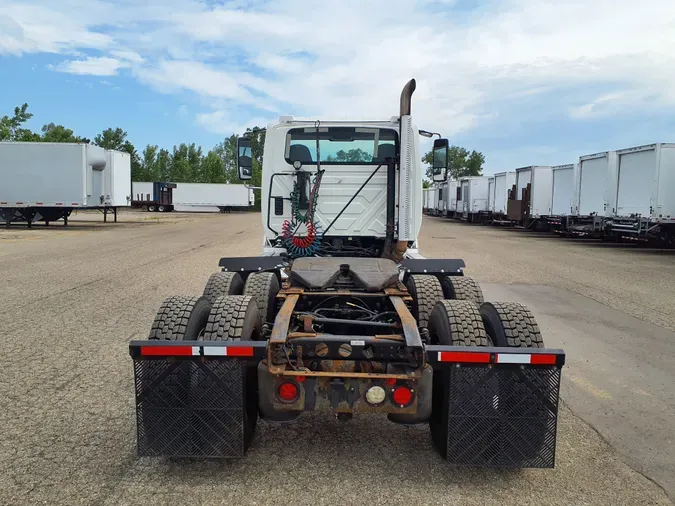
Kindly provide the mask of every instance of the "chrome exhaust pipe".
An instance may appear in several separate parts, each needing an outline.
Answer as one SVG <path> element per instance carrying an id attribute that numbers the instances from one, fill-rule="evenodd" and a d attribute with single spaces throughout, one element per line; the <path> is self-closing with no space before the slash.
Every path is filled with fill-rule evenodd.
<path id="1" fill-rule="evenodd" d="M 400 116 L 409 115 L 411 114 L 411 101 L 412 95 L 416 88 L 416 82 L 414 78 L 405 85 L 402 91 L 400 99 Z"/>

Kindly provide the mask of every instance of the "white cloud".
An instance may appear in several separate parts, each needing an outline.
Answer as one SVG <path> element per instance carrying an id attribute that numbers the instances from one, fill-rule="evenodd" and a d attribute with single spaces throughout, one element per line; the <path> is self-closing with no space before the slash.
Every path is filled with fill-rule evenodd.
<path id="1" fill-rule="evenodd" d="M 117 59 L 106 57 L 89 57 L 83 60 L 75 60 L 62 62 L 52 68 L 56 71 L 82 75 L 112 76 L 117 74 L 119 69 L 128 66 L 128 64 Z"/>
<path id="2" fill-rule="evenodd" d="M 141 63 L 145 60 L 137 53 L 133 51 L 127 50 L 111 50 L 110 55 L 121 60 L 122 60 L 134 63 Z"/>
<path id="3" fill-rule="evenodd" d="M 576 120 L 620 113 L 628 107 L 675 108 L 675 58 L 670 49 L 675 43 L 675 11 L 670 0 L 572 0 L 564 3 L 545 0 L 489 0 L 471 12 L 458 10 L 467 4 L 434 0 L 346 0 L 321 4 L 298 0 L 278 0 L 261 4 L 238 1 L 212 7 L 195 0 L 150 0 L 142 6 L 131 0 L 67 0 L 63 2 L 11 0 L 0 7 L 0 53 L 46 52 L 68 54 L 80 52 L 88 56 L 60 63 L 58 70 L 112 76 L 125 66 L 138 81 L 164 93 L 193 93 L 207 106 L 195 119 L 203 128 L 220 132 L 256 121 L 262 123 L 281 114 L 366 118 L 386 118 L 397 113 L 400 89 L 411 76 L 419 80 L 412 111 L 419 126 L 452 135 L 489 124 L 514 121 L 507 113 L 518 103 L 524 114 L 565 114 Z M 527 104 L 544 95 L 552 98 L 535 111 L 527 111 Z"/>
<path id="4" fill-rule="evenodd" d="M 196 122 L 205 129 L 212 132 L 228 136 L 234 133 L 242 133 L 248 128 L 252 128 L 255 126 L 266 126 L 268 120 L 262 116 L 249 118 L 245 121 L 241 121 L 241 116 L 232 113 L 232 111 L 222 109 L 208 113 L 198 113 L 196 117 Z"/>

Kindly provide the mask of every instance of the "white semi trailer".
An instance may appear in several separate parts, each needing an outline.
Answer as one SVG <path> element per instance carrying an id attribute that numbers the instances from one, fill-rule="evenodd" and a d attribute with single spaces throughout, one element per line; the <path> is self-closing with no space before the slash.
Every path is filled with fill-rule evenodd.
<path id="1" fill-rule="evenodd" d="M 529 166 L 516 169 L 516 192 L 508 202 L 508 218 L 529 228 L 536 226 L 550 214 L 552 191 L 552 166 Z"/>
<path id="2" fill-rule="evenodd" d="M 512 189 L 516 182 L 516 171 L 511 171 L 509 172 L 501 172 L 494 175 L 495 182 L 494 185 L 494 203 L 492 211 L 492 219 L 497 221 L 504 220 L 507 214 L 507 205 L 509 197 L 509 193 Z"/>
<path id="3" fill-rule="evenodd" d="M 446 200 L 445 217 L 452 218 L 457 217 L 457 195 L 458 191 L 459 183 L 456 179 L 449 179 L 447 182 L 447 188 L 448 196 Z"/>
<path id="4" fill-rule="evenodd" d="M 254 202 L 254 197 L 253 190 L 242 184 L 220 184 L 198 183 L 177 183 L 173 193 L 174 207 L 177 211 L 200 211 L 219 210 L 223 212 L 233 209 L 247 209 L 253 206 Z"/>
<path id="5" fill-rule="evenodd" d="M 574 168 L 574 194 L 571 214 L 562 221 L 562 230 L 577 235 L 589 237 L 603 237 L 605 233 L 605 225 L 607 213 L 612 211 L 608 203 L 612 191 L 611 189 L 616 172 L 617 156 L 616 151 L 607 151 L 581 156 Z"/>
<path id="6" fill-rule="evenodd" d="M 0 148 L 0 219 L 8 227 L 15 222 L 25 223 L 30 227 L 35 222 L 41 221 L 47 223 L 63 219 L 65 224 L 74 209 L 101 208 L 105 207 L 105 185 L 106 153 L 103 148 L 88 144 L 76 143 L 1 142 Z"/>
<path id="7" fill-rule="evenodd" d="M 671 246 L 675 244 L 675 144 L 665 143 L 656 143 L 616 151 L 616 170 L 610 171 L 610 182 L 607 194 L 606 231 L 612 235 L 641 239 L 655 238 Z"/>
<path id="8" fill-rule="evenodd" d="M 195 212 L 225 212 L 234 209 L 248 209 L 254 205 L 254 194 L 252 189 L 243 184 L 180 183 L 172 183 L 172 201 L 162 206 L 164 210 Z M 150 210 L 158 210 L 161 205 L 155 194 L 153 182 L 133 182 L 132 187 L 133 199 L 137 206 Z M 145 201 L 148 205 L 142 205 Z"/>
<path id="9" fill-rule="evenodd" d="M 495 180 L 494 176 L 488 177 L 488 213 L 492 214 L 494 210 L 495 188 Z"/>
<path id="10" fill-rule="evenodd" d="M 457 213 L 461 215 L 461 219 L 471 222 L 478 222 L 483 221 L 487 218 L 488 210 L 488 200 L 489 178 L 486 176 L 471 176 L 458 179 L 461 189 L 458 195 L 457 208 Z"/>

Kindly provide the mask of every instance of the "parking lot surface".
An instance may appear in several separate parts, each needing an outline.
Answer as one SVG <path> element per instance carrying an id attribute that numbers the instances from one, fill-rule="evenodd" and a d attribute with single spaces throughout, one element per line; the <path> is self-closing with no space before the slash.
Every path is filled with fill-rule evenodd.
<path id="1" fill-rule="evenodd" d="M 260 422 L 252 448 L 244 460 L 223 462 L 177 461 L 136 457 L 132 364 L 126 342 L 146 337 L 160 301 L 172 294 L 199 294 L 221 257 L 259 254 L 262 232 L 260 214 L 153 214 L 125 211 L 117 224 L 103 224 L 97 215 L 74 216 L 70 226 L 0 229 L 0 325 L 5 342 L 0 360 L 4 376 L 0 386 L 0 504 L 261 504 L 608 505 L 671 505 L 664 488 L 674 497 L 673 473 L 673 349 L 675 256 L 646 251 L 594 246 L 510 231 L 468 226 L 425 218 L 421 240 L 422 253 L 429 257 L 465 258 L 468 274 L 482 283 L 487 299 L 519 300 L 532 306 L 548 346 L 565 348 L 568 358 L 563 385 L 556 468 L 551 470 L 494 471 L 451 468 L 433 451 L 426 426 L 402 427 L 377 416 L 360 416 L 345 425 L 322 413 L 309 413 L 295 424 L 281 425 Z M 609 282 L 604 275 L 617 267 L 617 277 Z"/>

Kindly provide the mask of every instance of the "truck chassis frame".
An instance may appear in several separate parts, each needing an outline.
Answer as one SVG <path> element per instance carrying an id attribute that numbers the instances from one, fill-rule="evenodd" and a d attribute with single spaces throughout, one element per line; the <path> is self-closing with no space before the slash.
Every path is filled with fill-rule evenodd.
<path id="1" fill-rule="evenodd" d="M 331 411 L 340 421 L 361 413 L 385 413 L 391 422 L 407 424 L 429 424 L 434 448 L 452 464 L 476 467 L 554 468 L 560 379 L 565 357 L 563 350 L 498 346 L 488 339 L 488 346 L 433 344 L 433 338 L 411 311 L 415 298 L 423 295 L 412 293 L 407 282 L 420 275 L 426 279 L 463 278 L 463 260 L 404 259 L 399 266 L 399 280 L 374 291 L 328 284 L 325 288 L 301 286 L 288 268 L 279 268 L 282 257 L 266 256 L 251 258 L 222 258 L 222 269 L 245 279 L 270 272 L 281 280 L 273 322 L 267 323 L 257 340 L 199 339 L 132 341 L 128 347 L 134 364 L 138 455 L 142 456 L 221 458 L 243 457 L 252 441 L 258 416 L 275 423 L 293 421 L 309 410 Z M 328 298 L 358 301 L 397 316 L 387 322 L 328 317 L 306 308 L 318 308 Z M 383 395 L 378 401 L 371 401 L 367 392 L 373 388 Z M 292 399 L 280 397 L 283 387 L 297 394 Z M 358 278 L 358 274 L 341 265 L 339 273 Z M 336 263 L 359 260 L 353 258 L 317 259 Z M 451 333 L 462 333 L 462 329 L 449 327 Z M 397 396 L 398 389 L 405 390 L 406 397 Z"/>

